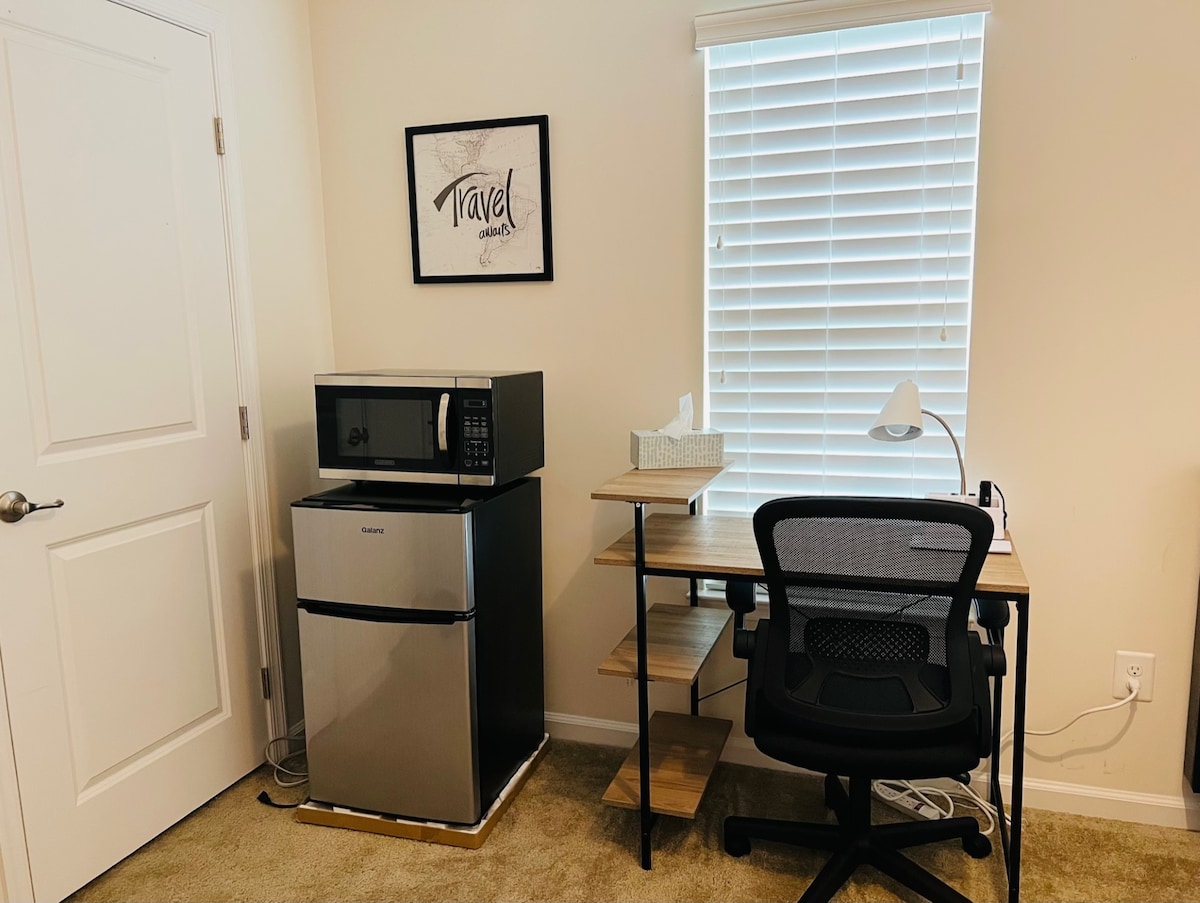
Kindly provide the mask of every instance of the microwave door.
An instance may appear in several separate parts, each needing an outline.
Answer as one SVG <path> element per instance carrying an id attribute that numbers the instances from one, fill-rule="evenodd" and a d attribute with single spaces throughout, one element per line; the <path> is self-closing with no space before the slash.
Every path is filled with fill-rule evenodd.
<path id="1" fill-rule="evenodd" d="M 317 385 L 317 418 L 319 475 L 327 478 L 448 483 L 457 483 L 459 430 L 457 416 L 457 399 L 452 387 L 417 387 Z"/>
<path id="2" fill-rule="evenodd" d="M 446 417 L 449 400 L 448 392 L 416 397 L 369 398 L 364 401 L 365 421 L 372 438 L 367 446 L 367 463 L 377 467 L 393 469 L 410 469 L 420 471 L 445 471 L 449 463 Z"/>

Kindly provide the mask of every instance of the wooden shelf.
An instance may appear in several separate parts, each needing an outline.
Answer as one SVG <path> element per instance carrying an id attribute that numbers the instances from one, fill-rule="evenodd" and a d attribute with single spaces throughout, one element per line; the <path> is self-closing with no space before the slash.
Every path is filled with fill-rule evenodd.
<path id="1" fill-rule="evenodd" d="M 686 505 L 695 500 L 718 476 L 732 465 L 732 459 L 728 459 L 721 466 L 667 469 L 630 470 L 591 493 L 591 498 L 595 500 L 609 500 L 629 502 L 660 503 Z"/>
<path id="2" fill-rule="evenodd" d="M 645 523 L 645 566 L 652 571 L 673 572 L 683 576 L 698 576 L 734 574 L 762 578 L 763 572 L 761 560 L 754 535 L 752 518 L 724 515 L 696 515 L 656 513 L 649 516 Z M 635 549 L 635 531 L 631 529 L 594 558 L 594 564 L 634 567 L 636 562 Z"/>
<path id="3" fill-rule="evenodd" d="M 732 615 L 729 611 L 683 605 L 657 603 L 647 610 L 647 673 L 650 680 L 686 685 L 691 685 Z M 597 670 L 600 674 L 636 679 L 638 675 L 637 662 L 637 631 L 634 627 Z"/>
<path id="4" fill-rule="evenodd" d="M 729 720 L 658 711 L 653 714 L 649 723 L 650 747 L 650 808 L 654 813 L 693 819 L 732 726 Z M 640 740 L 633 748 L 603 796 L 603 803 L 623 808 L 636 809 L 640 807 L 639 760 Z"/>

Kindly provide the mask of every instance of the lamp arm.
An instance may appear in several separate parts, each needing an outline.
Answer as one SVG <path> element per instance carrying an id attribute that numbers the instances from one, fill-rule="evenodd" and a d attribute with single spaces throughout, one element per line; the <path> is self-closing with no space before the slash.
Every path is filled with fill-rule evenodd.
<path id="1" fill-rule="evenodd" d="M 960 445 L 949 425 L 942 417 L 933 412 L 923 408 L 922 407 L 921 412 L 931 417 L 940 423 L 950 437 L 954 447 L 960 472 L 960 495 L 965 497 L 967 494 L 967 487 L 965 467 Z"/>

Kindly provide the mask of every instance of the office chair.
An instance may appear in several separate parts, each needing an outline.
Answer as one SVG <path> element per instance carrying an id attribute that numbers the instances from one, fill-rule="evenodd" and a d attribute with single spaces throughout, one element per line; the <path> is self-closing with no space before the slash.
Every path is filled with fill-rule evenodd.
<path id="1" fill-rule="evenodd" d="M 812 497 L 777 499 L 764 504 L 755 512 L 754 527 L 769 596 L 769 617 L 735 639 L 735 653 L 749 659 L 745 716 L 747 733 L 762 752 L 780 761 L 825 774 L 825 802 L 835 813 L 838 824 L 811 824 L 738 816 L 724 820 L 724 849 L 734 857 L 748 854 L 752 838 L 830 850 L 833 854 L 800 899 L 804 903 L 829 900 L 861 863 L 868 863 L 932 901 L 967 901 L 966 897 L 897 851 L 903 847 L 956 838 L 971 857 L 987 857 L 992 847 L 973 817 L 871 825 L 871 780 L 929 778 L 967 773 L 989 753 L 992 729 L 986 664 L 977 635 L 967 628 L 972 595 L 993 534 L 991 518 L 975 506 L 938 500 Z M 838 776 L 848 777 L 848 794 Z"/>

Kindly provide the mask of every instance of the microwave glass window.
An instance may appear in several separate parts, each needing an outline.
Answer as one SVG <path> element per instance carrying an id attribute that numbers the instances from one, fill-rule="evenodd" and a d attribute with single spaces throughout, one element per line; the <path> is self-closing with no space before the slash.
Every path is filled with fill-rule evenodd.
<path id="1" fill-rule="evenodd" d="M 337 398 L 335 402 L 337 433 L 337 454 L 338 458 L 359 457 L 365 454 L 365 444 L 369 436 L 366 424 L 363 401 L 361 398 Z"/>
<path id="2" fill-rule="evenodd" d="M 345 414 L 342 408 L 343 400 L 338 400 L 339 450 L 342 455 L 384 459 L 418 461 L 433 461 L 435 442 L 434 405 L 429 399 L 403 399 L 365 398 L 345 401 Z"/>

